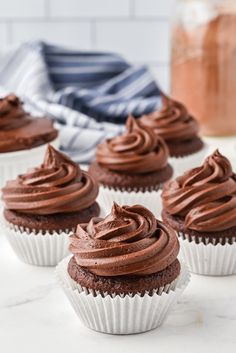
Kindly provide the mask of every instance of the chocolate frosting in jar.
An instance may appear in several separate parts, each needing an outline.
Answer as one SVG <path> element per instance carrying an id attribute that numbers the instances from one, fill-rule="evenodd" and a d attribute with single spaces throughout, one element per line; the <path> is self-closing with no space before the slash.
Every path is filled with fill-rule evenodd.
<path id="1" fill-rule="evenodd" d="M 147 209 L 140 205 L 121 207 L 114 203 L 111 213 L 105 218 L 93 218 L 88 224 L 78 225 L 76 233 L 70 237 L 70 250 L 74 256 L 79 266 L 87 269 L 94 274 L 102 276 L 115 276 L 146 275 L 156 273 L 166 268 L 176 260 L 179 250 L 179 243 L 176 234 L 172 229 L 155 219 L 155 216 Z"/>
<path id="2" fill-rule="evenodd" d="M 198 131 L 199 129 L 197 121 L 190 115 L 185 106 L 181 103 L 173 100 L 163 95 L 162 96 L 162 109 L 159 110 L 147 115 L 141 116 L 140 120 L 142 124 L 151 128 L 166 141 L 181 141 L 190 140 L 198 135 Z"/>
<path id="3" fill-rule="evenodd" d="M 236 177 L 232 170 L 231 164 L 227 158 L 222 156 L 217 149 L 214 153 L 207 158 L 201 167 L 186 172 L 183 176 L 179 177 L 175 180 L 170 182 L 165 185 L 162 195 L 164 209 L 169 213 L 174 216 L 182 217 L 187 228 L 202 232 L 211 232 L 225 230 L 236 226 Z"/>
<path id="4" fill-rule="evenodd" d="M 97 162 L 102 166 L 110 170 L 125 173 L 133 174 L 153 172 L 162 169 L 167 165 L 168 149 L 163 139 L 155 134 L 151 129 L 142 125 L 131 116 L 129 116 L 127 120 L 126 127 L 127 131 L 123 135 L 107 140 L 99 145 L 98 145 L 96 153 Z"/>
<path id="5" fill-rule="evenodd" d="M 80 167 L 66 156 L 49 145 L 46 152 L 43 164 L 39 167 L 28 170 L 25 174 L 18 176 L 17 180 L 8 181 L 6 185 L 2 190 L 2 197 L 5 204 L 5 208 L 23 213 L 37 215 L 47 215 L 51 214 L 76 212 L 87 208 L 93 204 L 98 194 L 98 185 L 88 173 L 80 169 Z"/>
<path id="6" fill-rule="evenodd" d="M 41 118 L 34 118 L 28 113 L 24 111 L 22 103 L 18 97 L 13 94 L 10 94 L 4 98 L 0 98 L 0 153 L 23 150 L 42 145 L 55 139 L 58 134 L 57 130 L 53 128 L 53 122 L 48 118 L 43 117 Z"/>

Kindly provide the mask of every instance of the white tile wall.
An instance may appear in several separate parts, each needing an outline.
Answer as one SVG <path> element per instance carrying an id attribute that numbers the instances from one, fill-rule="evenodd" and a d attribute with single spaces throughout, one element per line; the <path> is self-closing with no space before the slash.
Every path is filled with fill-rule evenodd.
<path id="1" fill-rule="evenodd" d="M 96 24 L 96 47 L 97 49 L 117 51 L 126 56 L 128 60 L 139 62 L 149 62 L 164 63 L 168 61 L 169 57 L 169 27 L 167 21 L 145 21 L 132 21 L 125 22 L 119 21 L 113 22 L 115 21 L 102 22 L 98 21 Z"/>
<path id="2" fill-rule="evenodd" d="M 135 16 L 138 17 L 158 18 L 162 18 L 169 19 L 171 16 L 173 12 L 174 7 L 177 0 L 135 0 L 136 5 L 135 6 Z"/>
<path id="3" fill-rule="evenodd" d="M 122 17 L 128 17 L 130 13 L 130 5 L 128 0 L 58 0 L 51 0 L 49 5 L 50 13 L 52 17 L 69 17 L 90 18 L 94 19 L 99 18 Z"/>
<path id="4" fill-rule="evenodd" d="M 1 47 L 0 51 L 6 49 L 7 45 L 8 35 L 8 29 L 6 24 L 1 24 L 0 22 L 0 49 Z"/>
<path id="5" fill-rule="evenodd" d="M 22 42 L 36 38 L 37 39 L 41 39 L 58 44 L 66 45 L 70 47 L 75 47 L 83 49 L 91 49 L 91 27 L 89 22 L 67 21 L 52 22 L 48 21 L 32 22 L 15 22 L 11 24 L 11 41 L 14 45 Z"/>
<path id="6" fill-rule="evenodd" d="M 0 0 L 0 19 L 5 18 L 25 18 L 40 17 L 44 17 L 45 15 L 45 6 L 46 0 L 8 0 L 6 1 Z"/>
<path id="7" fill-rule="evenodd" d="M 169 85 L 169 19 L 176 0 L 0 0 L 0 53 L 9 47 L 34 38 L 47 40 L 55 43 L 83 49 L 89 49 L 106 50 L 118 52 L 134 63 L 148 64 L 163 88 L 168 91 Z"/>

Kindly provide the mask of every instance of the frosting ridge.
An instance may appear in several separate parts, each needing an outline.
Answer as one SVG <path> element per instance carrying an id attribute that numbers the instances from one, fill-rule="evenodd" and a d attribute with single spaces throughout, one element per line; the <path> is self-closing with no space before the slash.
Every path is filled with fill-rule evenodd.
<path id="1" fill-rule="evenodd" d="M 156 111 L 147 115 L 142 116 L 140 119 L 141 123 L 151 128 L 165 140 L 167 141 L 182 140 L 188 140 L 198 135 L 198 131 L 199 129 L 197 121 L 190 115 L 185 106 L 181 103 L 162 95 L 162 109 Z"/>
<path id="2" fill-rule="evenodd" d="M 114 203 L 111 214 L 104 218 L 93 218 L 88 224 L 78 225 L 76 233 L 70 237 L 70 250 L 74 255 L 77 263 L 82 267 L 86 268 L 91 272 L 97 275 L 106 276 L 146 275 L 158 272 L 166 268 L 176 260 L 179 250 L 179 244 L 175 233 L 172 229 L 155 219 L 155 216 L 147 209 L 140 205 L 121 207 Z"/>
<path id="3" fill-rule="evenodd" d="M 46 152 L 43 164 L 39 167 L 28 170 L 25 174 L 18 176 L 17 180 L 8 181 L 6 185 L 2 190 L 3 194 L 3 199 L 6 208 L 25 213 L 39 215 L 45 215 L 49 214 L 77 212 L 90 206 L 94 203 L 98 193 L 98 185 L 87 172 L 81 170 L 79 166 L 66 156 L 49 145 Z"/>
<path id="4" fill-rule="evenodd" d="M 172 215 L 184 218 L 185 227 L 202 232 L 210 232 L 224 230 L 236 226 L 236 177 L 232 170 L 231 164 L 227 158 L 223 156 L 217 150 L 205 160 L 202 166 L 189 171 L 182 176 L 164 186 L 162 196 L 164 209 Z"/>
<path id="5" fill-rule="evenodd" d="M 52 120 L 46 117 L 38 118 L 33 117 L 23 109 L 23 104 L 17 96 L 13 94 L 11 94 L 3 98 L 0 98 L 0 152 L 8 152 L 17 151 L 39 146 L 43 144 L 51 141 L 56 138 L 58 134 L 56 129 L 54 129 Z"/>
<path id="6" fill-rule="evenodd" d="M 142 125 L 131 116 L 129 116 L 126 123 L 126 132 L 120 136 L 107 140 L 99 145 L 98 146 L 96 152 L 96 157 L 99 164 L 112 171 L 125 172 L 132 174 L 139 173 L 143 174 L 144 173 L 153 172 L 163 168 L 167 165 L 168 151 L 167 147 L 162 138 L 157 136 L 152 130 Z"/>
<path id="7" fill-rule="evenodd" d="M 0 129 L 3 130 L 7 130 L 12 129 L 26 125 L 29 121 L 29 114 L 25 113 L 22 107 L 22 104 L 19 98 L 12 94 L 11 94 L 4 98 L 0 98 Z"/>

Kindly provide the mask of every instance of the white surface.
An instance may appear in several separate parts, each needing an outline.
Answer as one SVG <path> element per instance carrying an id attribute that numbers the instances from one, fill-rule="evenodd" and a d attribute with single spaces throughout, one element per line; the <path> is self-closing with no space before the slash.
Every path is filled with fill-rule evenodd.
<path id="1" fill-rule="evenodd" d="M 173 3 L 177 0 L 69 0 L 0 0 L 0 53 L 24 41 L 41 38 L 62 45 L 71 46 L 82 50 L 93 49 L 98 50 L 105 49 L 111 51 L 119 52 L 129 59 L 138 64 L 143 61 L 153 69 L 162 88 L 168 92 L 169 86 L 169 18 L 174 7 Z"/>
<path id="2" fill-rule="evenodd" d="M 93 332 L 86 328 L 80 323 L 66 297 L 56 282 L 54 274 L 54 268 L 43 268 L 31 266 L 20 262 L 16 257 L 2 233 L 0 231 L 0 281 L 1 285 L 0 296 L 0 353 L 76 353 L 81 352 L 92 353 L 96 352 L 111 353 L 142 353 L 146 352 L 169 353 L 181 353 L 185 352 L 194 353 L 231 353 L 236 351 L 236 276 L 220 277 L 212 277 L 192 275 L 191 282 L 183 294 L 179 302 L 165 323 L 161 328 L 144 334 L 128 336 L 114 336 Z M 229 142 L 218 138 L 211 141 L 213 150 L 217 145 L 221 151 L 232 157 L 232 161 L 236 161 L 235 144 L 236 138 L 231 138 Z"/>
<path id="3" fill-rule="evenodd" d="M 74 353 L 83 352 L 90 353 L 94 352 L 113 353 L 119 352 L 126 353 L 143 353 L 148 351 L 162 353 L 180 353 L 184 351 L 194 353 L 225 353 L 234 352 L 236 347 L 235 329 L 236 325 L 236 276 L 217 278 L 192 275 L 192 280 L 182 296 L 180 301 L 170 315 L 165 324 L 161 328 L 144 334 L 128 336 L 112 336 L 94 332 L 82 326 L 64 294 L 56 283 L 53 268 L 41 268 L 23 264 L 18 260 L 5 239 L 1 233 L 0 238 L 0 280 L 1 284 L 0 301 L 0 353 Z"/>

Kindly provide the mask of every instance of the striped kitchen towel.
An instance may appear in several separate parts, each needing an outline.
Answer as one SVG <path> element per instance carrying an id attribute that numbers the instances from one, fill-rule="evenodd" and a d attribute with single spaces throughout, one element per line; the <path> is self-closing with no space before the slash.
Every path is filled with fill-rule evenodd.
<path id="1" fill-rule="evenodd" d="M 36 114 L 47 115 L 54 119 L 61 135 L 61 148 L 71 156 L 76 162 L 87 163 L 93 159 L 96 145 L 105 139 L 120 134 L 123 129 L 123 125 L 129 113 L 137 116 L 154 111 L 160 107 L 161 103 L 160 95 L 161 91 L 151 74 L 145 66 L 132 66 L 118 55 L 110 53 L 75 51 L 37 41 L 24 44 L 6 55 L 0 59 L 0 82 L 1 90 L 14 92 L 20 96 L 26 104 L 27 109 Z"/>

